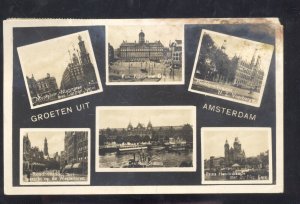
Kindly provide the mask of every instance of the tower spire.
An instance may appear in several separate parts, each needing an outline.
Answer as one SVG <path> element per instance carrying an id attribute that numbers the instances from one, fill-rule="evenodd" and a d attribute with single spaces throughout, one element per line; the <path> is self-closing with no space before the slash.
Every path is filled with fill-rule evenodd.
<path id="1" fill-rule="evenodd" d="M 44 155 L 46 156 L 50 155 L 48 153 L 48 146 L 47 139 L 45 136 L 44 143 Z"/>
<path id="2" fill-rule="evenodd" d="M 258 49 L 256 47 L 255 50 L 251 60 L 251 64 L 250 62 L 251 67 L 253 67 L 255 62 L 256 54 Z"/>

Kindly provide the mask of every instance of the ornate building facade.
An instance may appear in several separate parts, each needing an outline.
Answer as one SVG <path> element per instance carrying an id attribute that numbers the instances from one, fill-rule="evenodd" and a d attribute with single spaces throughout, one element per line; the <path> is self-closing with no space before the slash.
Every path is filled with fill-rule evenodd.
<path id="1" fill-rule="evenodd" d="M 119 56 L 121 60 L 130 61 L 144 61 L 148 60 L 159 61 L 164 59 L 164 46 L 160 41 L 150 42 L 145 40 L 145 34 L 141 29 L 141 31 L 138 36 L 139 38 L 138 42 L 131 42 L 123 41 L 119 49 Z"/>
<path id="2" fill-rule="evenodd" d="M 188 141 L 188 142 L 192 142 L 192 128 L 193 127 L 188 124 L 187 124 L 180 126 L 159 126 L 153 127 L 151 121 L 149 121 L 146 127 L 142 123 L 138 123 L 134 128 L 130 121 L 127 127 L 128 128 L 114 128 L 100 129 L 99 132 L 99 136 L 100 138 L 104 138 L 105 137 L 108 142 L 116 142 L 117 138 L 117 137 L 122 138 L 123 142 L 128 141 L 130 142 L 130 138 L 136 137 L 137 136 L 141 138 L 142 140 L 146 137 L 150 140 L 154 140 L 162 143 L 164 142 L 168 142 L 170 138 L 172 138 L 176 139 L 185 137 L 184 139 Z M 102 146 L 101 139 L 98 141 L 100 142 Z M 187 130 L 184 134 L 183 130 L 184 131 Z"/>
<path id="3" fill-rule="evenodd" d="M 31 76 L 33 77 L 26 77 L 28 86 L 30 93 L 31 97 L 36 97 L 34 96 L 41 95 L 50 94 L 56 92 L 57 92 L 58 88 L 56 80 L 56 78 L 49 75 L 51 74 L 47 73 L 47 76 L 44 78 L 37 80 L 35 79 L 33 75 Z"/>
<path id="4" fill-rule="evenodd" d="M 60 89 L 68 89 L 79 86 L 86 87 L 97 84 L 96 74 L 95 73 L 94 66 L 91 61 L 90 58 L 89 54 L 86 49 L 85 44 L 85 42 L 83 41 L 81 36 L 78 36 L 79 43 L 78 41 L 79 50 L 73 52 L 72 57 L 69 51 L 70 57 L 70 61 L 65 70 L 62 79 Z"/>
<path id="5" fill-rule="evenodd" d="M 235 169 L 242 169 L 240 168 L 249 169 L 268 169 L 269 167 L 269 151 L 267 150 L 258 154 L 257 156 L 246 157 L 245 152 L 242 148 L 242 146 L 238 138 L 239 137 L 236 137 L 233 142 L 233 146 L 230 147 L 227 140 L 225 141 L 224 148 L 224 157 L 220 157 L 210 156 L 210 158 L 204 160 L 204 168 L 207 169 L 214 170 L 226 168 Z"/>
<path id="6" fill-rule="evenodd" d="M 77 171 L 79 173 L 87 174 L 88 156 L 88 132 L 84 131 L 79 131 L 73 132 L 69 131 L 71 132 L 65 132 L 64 145 L 65 145 L 64 156 L 63 154 L 64 160 L 60 162 L 65 164 L 64 168 L 67 169 L 73 169 L 73 171 Z"/>
<path id="7" fill-rule="evenodd" d="M 171 43 L 169 47 L 170 47 L 171 59 L 172 67 L 181 67 L 182 65 L 182 40 L 175 40 L 175 41 Z"/>
<path id="8" fill-rule="evenodd" d="M 238 164 L 242 164 L 245 160 L 246 158 L 244 150 L 242 150 L 241 145 L 241 144 L 238 138 L 236 137 L 233 144 L 233 147 L 230 147 L 227 140 L 226 141 L 224 147 L 224 155 L 225 155 L 224 159 L 225 165 L 226 167 L 231 166 L 236 163 Z"/>
<path id="9" fill-rule="evenodd" d="M 250 63 L 249 63 L 245 61 L 240 58 L 237 58 L 237 67 L 235 76 L 234 81 L 234 85 L 235 85 L 242 88 L 249 89 L 256 91 L 259 91 L 262 85 L 262 83 L 264 76 L 264 71 L 261 70 L 261 59 L 260 55 L 256 56 L 256 50 L 255 52 Z"/>
<path id="10" fill-rule="evenodd" d="M 40 150 L 37 146 L 32 146 L 31 142 L 28 136 L 28 134 L 23 135 L 23 173 L 24 173 L 29 170 L 30 171 L 42 171 L 46 169 L 59 169 L 59 163 L 60 157 L 57 152 L 51 158 L 48 151 L 48 145 L 47 138 L 44 139 L 44 150 Z"/>

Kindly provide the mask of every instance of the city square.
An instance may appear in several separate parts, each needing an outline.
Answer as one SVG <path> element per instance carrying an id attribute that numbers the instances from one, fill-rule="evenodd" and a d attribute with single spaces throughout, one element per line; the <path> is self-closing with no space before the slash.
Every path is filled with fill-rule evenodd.
<path id="1" fill-rule="evenodd" d="M 182 83 L 183 79 L 183 58 L 182 60 L 183 46 L 182 33 L 178 32 L 181 28 L 176 26 L 164 27 L 157 31 L 157 28 L 152 26 L 147 26 L 140 29 L 135 26 L 122 27 L 122 31 L 118 30 L 118 36 L 114 31 L 114 35 L 109 36 L 108 43 L 108 69 L 107 67 L 108 75 L 107 79 L 109 84 L 112 83 L 116 84 L 121 82 L 130 83 L 134 82 L 141 83 Z M 119 28 L 110 27 L 108 32 L 112 32 Z"/>
<path id="2" fill-rule="evenodd" d="M 145 61 L 137 62 L 128 62 L 119 60 L 110 65 L 109 72 L 109 76 L 111 81 L 150 81 L 158 82 L 177 81 L 181 81 L 182 70 L 181 68 L 177 69 L 173 69 L 170 63 L 164 62 Z"/>

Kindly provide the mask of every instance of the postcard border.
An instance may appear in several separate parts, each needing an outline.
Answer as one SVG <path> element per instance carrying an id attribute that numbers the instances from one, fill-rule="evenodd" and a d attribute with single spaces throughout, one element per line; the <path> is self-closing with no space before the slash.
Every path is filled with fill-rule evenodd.
<path id="1" fill-rule="evenodd" d="M 258 100 L 256 103 L 252 103 L 228 97 L 210 93 L 193 89 L 192 88 L 195 73 L 198 60 L 202 43 L 204 32 L 213 33 L 215 34 L 229 36 L 242 39 L 248 41 L 250 41 L 258 43 L 266 44 L 268 43 L 264 43 L 235 36 L 214 31 L 205 29 L 201 29 L 201 33 L 198 45 L 196 56 L 194 62 L 192 73 L 189 84 L 188 91 L 200 94 L 222 99 L 238 103 L 256 107 L 260 107 L 264 92 L 266 83 L 268 77 L 271 64 L 272 60 L 275 55 L 274 51 L 276 46 L 276 44 L 273 45 L 269 44 L 267 44 L 273 47 L 272 52 L 272 53 L 268 68 L 264 76 Z M 275 35 L 274 33 L 275 37 L 276 39 L 276 33 Z M 275 64 L 275 68 L 276 70 L 276 66 Z M 274 30 L 276 30 L 275 27 Z"/>
<path id="2" fill-rule="evenodd" d="M 196 137 L 197 139 L 196 132 L 197 134 L 196 119 L 196 106 L 96 106 L 95 121 L 95 141 L 96 139 L 95 148 L 95 172 L 196 172 L 197 168 L 197 142 Z M 193 163 L 192 161 L 193 166 L 191 167 L 168 167 L 146 168 L 100 168 L 99 165 L 99 153 L 98 155 L 99 140 L 98 131 L 100 127 L 99 122 L 99 115 L 98 111 L 103 110 L 127 110 L 138 109 L 142 109 L 140 110 L 149 109 L 160 109 L 164 110 L 169 109 L 167 110 L 182 109 L 191 110 L 192 112 L 192 116 L 191 114 L 192 119 L 193 131 L 193 151 L 192 155 Z"/>
<path id="3" fill-rule="evenodd" d="M 201 184 L 216 184 L 220 185 L 227 184 L 272 184 L 273 182 L 273 173 L 272 152 L 273 149 L 272 144 L 272 132 L 270 127 L 202 127 L 201 130 L 201 180 Z M 238 129 L 238 131 L 250 131 L 267 130 L 268 143 L 269 149 L 269 179 L 267 180 L 243 180 L 235 181 L 237 180 L 229 181 L 205 181 L 204 166 L 204 137 L 205 132 L 214 131 L 218 130 L 221 131 L 229 131 L 234 129 Z"/>
<path id="4" fill-rule="evenodd" d="M 69 34 L 62 36 L 53 38 L 46 40 L 33 43 L 18 47 L 16 47 L 18 55 L 18 59 L 19 59 L 23 77 L 26 88 L 27 94 L 31 109 L 35 109 L 62 102 L 78 98 L 103 92 L 103 89 L 100 76 L 98 67 L 97 63 L 93 49 L 93 45 L 90 36 L 88 29 L 87 30 L 81 31 L 74 33 Z M 61 99 L 59 99 L 41 104 L 39 105 L 33 106 L 32 99 L 28 85 L 26 77 L 27 76 L 23 66 L 21 58 L 19 54 L 19 48 L 34 45 L 38 43 L 43 43 L 46 41 L 48 42 L 53 40 L 66 38 L 70 35 L 81 33 L 82 32 L 83 33 L 87 32 L 88 38 L 89 43 L 91 47 L 91 54 L 90 52 L 91 61 L 95 63 L 94 68 L 95 73 L 99 88 L 96 90 L 89 92 Z"/>
<path id="5" fill-rule="evenodd" d="M 283 55 L 283 27 L 280 23 L 278 18 L 191 18 L 185 19 L 181 18 L 167 19 L 158 18 L 156 19 L 73 19 L 10 19 L 3 22 L 3 49 L 7 51 L 4 54 L 4 62 L 3 76 L 7 79 L 3 81 L 4 92 L 3 107 L 5 107 L 3 124 L 4 135 L 3 139 L 4 144 L 3 151 L 3 161 L 6 165 L 4 169 L 4 194 L 9 195 L 54 195 L 71 194 L 75 195 L 98 194 L 106 195 L 117 194 L 212 194 L 221 194 L 260 193 L 284 193 L 284 184 L 283 175 L 284 171 L 283 150 L 283 137 L 284 133 L 283 118 L 283 106 L 284 102 L 283 97 L 284 90 Z M 272 24 L 276 32 L 275 45 L 276 53 L 275 69 L 276 103 L 276 171 L 275 184 L 269 185 L 262 184 L 260 185 L 226 185 L 226 189 L 223 185 L 204 185 L 186 186 L 188 185 L 172 186 L 168 185 L 162 186 L 71 186 L 55 186 L 33 186 L 35 187 L 25 186 L 19 187 L 13 185 L 12 130 L 12 116 L 13 68 L 13 38 L 12 30 L 16 27 L 47 27 L 51 25 L 60 26 L 68 26 L 97 25 L 101 26 L 106 25 L 119 25 L 125 21 L 135 24 L 143 22 L 158 23 L 163 22 L 188 25 L 193 24 L 242 24 Z"/>
<path id="6" fill-rule="evenodd" d="M 106 73 L 105 80 L 106 78 L 105 84 L 108 86 L 121 86 L 140 85 L 184 85 L 185 83 L 185 33 L 184 24 L 173 24 L 161 23 L 158 25 L 162 26 L 166 25 L 171 26 L 180 26 L 182 30 L 182 62 L 181 77 L 181 81 L 177 81 L 173 82 L 172 81 L 168 82 L 110 82 L 109 79 L 109 71 L 108 66 L 109 68 L 108 57 L 108 30 L 110 26 L 115 26 L 113 27 L 122 26 L 141 26 L 138 24 L 128 24 L 124 22 L 123 21 L 123 25 L 107 25 L 105 31 L 105 38 L 106 42 L 105 45 L 106 52 L 105 57 L 106 61 L 106 65 L 105 69 Z M 144 26 L 157 26 L 157 24 L 147 24 Z"/>
<path id="7" fill-rule="evenodd" d="M 19 149 L 20 153 L 19 166 L 20 167 L 19 174 L 19 182 L 20 186 L 30 186 L 51 185 L 90 185 L 91 164 L 91 133 L 90 128 L 20 128 L 19 134 L 20 145 Z M 88 132 L 88 166 L 87 173 L 88 171 L 87 177 L 87 181 L 79 181 L 71 182 L 67 181 L 57 182 L 32 182 L 28 183 L 23 181 L 22 176 L 23 178 L 23 140 L 23 134 L 25 131 L 32 132 L 38 132 L 43 131 L 56 132 L 63 131 L 61 132 L 68 131 L 83 131 Z"/>

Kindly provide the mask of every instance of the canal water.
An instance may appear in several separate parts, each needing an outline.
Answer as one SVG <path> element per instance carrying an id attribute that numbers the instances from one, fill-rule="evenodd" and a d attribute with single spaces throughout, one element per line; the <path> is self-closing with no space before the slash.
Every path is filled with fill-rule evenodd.
<path id="1" fill-rule="evenodd" d="M 162 162 L 164 167 L 179 167 L 183 161 L 192 164 L 192 151 L 185 151 L 169 152 L 166 150 L 148 150 L 144 153 L 151 156 L 151 161 L 154 162 Z M 135 153 L 135 158 L 136 160 L 140 160 L 140 154 L 139 152 L 132 152 L 128 153 L 119 154 L 115 153 L 108 153 L 103 156 L 99 156 L 99 167 L 102 168 L 120 168 L 126 165 L 128 165 L 129 160 L 134 158 L 134 153 Z"/>

